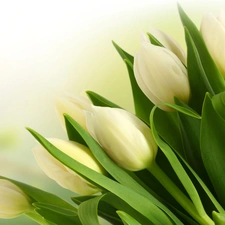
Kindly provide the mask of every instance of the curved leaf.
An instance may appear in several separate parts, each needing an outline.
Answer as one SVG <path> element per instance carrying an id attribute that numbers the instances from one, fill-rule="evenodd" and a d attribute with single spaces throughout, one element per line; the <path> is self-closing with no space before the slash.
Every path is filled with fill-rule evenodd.
<path id="1" fill-rule="evenodd" d="M 133 217 L 126 213 L 122 211 L 118 210 L 117 213 L 120 217 L 124 223 L 124 225 L 142 225 L 137 221 L 133 218 Z"/>
<path id="2" fill-rule="evenodd" d="M 224 80 L 216 65 L 208 51 L 208 50 L 204 42 L 200 33 L 195 25 L 189 18 L 185 12 L 183 10 L 179 4 L 178 3 L 178 8 L 181 20 L 182 20 L 183 26 L 187 29 L 190 34 L 190 35 L 194 42 L 197 49 L 206 75 L 212 88 L 214 93 L 216 94 L 221 92 L 225 90 L 225 85 Z"/>
<path id="3" fill-rule="evenodd" d="M 224 208 L 225 206 L 225 179 L 223 178 L 225 173 L 225 147 L 224 149 L 225 143 L 225 122 L 216 112 L 213 107 L 211 97 L 207 94 L 204 102 L 202 115 L 201 136 L 200 145 L 201 143 L 201 151 L 203 162 L 216 192 L 219 200 Z"/>

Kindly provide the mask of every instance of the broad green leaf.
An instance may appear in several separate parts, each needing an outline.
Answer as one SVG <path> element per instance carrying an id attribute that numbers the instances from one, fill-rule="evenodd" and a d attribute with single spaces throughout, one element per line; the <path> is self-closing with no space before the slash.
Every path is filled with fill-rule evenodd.
<path id="1" fill-rule="evenodd" d="M 90 99 L 95 106 L 109 107 L 116 108 L 121 108 L 121 107 L 105 98 L 98 94 L 92 91 L 86 91 L 87 94 Z"/>
<path id="2" fill-rule="evenodd" d="M 214 93 L 207 77 L 202 64 L 197 48 L 188 30 L 186 28 L 185 31 L 185 35 L 187 47 L 187 69 L 191 92 L 191 97 L 190 104 L 196 111 L 200 113 L 202 109 L 202 106 L 206 92 L 210 92 L 211 94 L 215 94 Z"/>
<path id="3" fill-rule="evenodd" d="M 67 216 L 77 216 L 77 211 L 75 211 L 67 209 L 57 206 L 53 205 L 40 202 L 36 202 L 32 204 L 34 205 L 32 206 L 36 206 L 34 207 L 42 209 L 47 209 L 57 213 L 60 214 Z"/>
<path id="4" fill-rule="evenodd" d="M 82 225 L 82 223 L 80 221 L 78 216 L 67 216 L 59 213 L 53 212 L 55 211 L 50 210 L 47 208 L 39 208 L 35 209 L 36 212 L 46 219 L 49 224 L 60 225 L 64 224 L 69 225 Z"/>
<path id="5" fill-rule="evenodd" d="M 212 103 L 215 110 L 222 119 L 225 120 L 225 91 L 223 92 L 222 92 L 212 97 Z"/>
<path id="6" fill-rule="evenodd" d="M 225 142 L 225 122 L 216 112 L 212 104 L 211 98 L 207 93 L 203 106 L 202 118 L 201 133 L 201 138 L 200 142 L 201 146 L 201 151 L 203 162 L 217 194 L 218 198 L 221 203 L 224 208 L 225 206 L 225 179 L 223 178 L 225 173 L 225 148 L 224 150 Z"/>
<path id="7" fill-rule="evenodd" d="M 215 223 L 215 225 L 224 225 L 225 223 L 225 213 L 218 213 L 214 211 L 212 214 L 213 220 Z"/>
<path id="8" fill-rule="evenodd" d="M 204 166 L 201 155 L 200 146 L 200 130 L 201 120 L 191 117 L 182 113 L 178 112 L 179 117 L 179 121 L 181 133 L 183 144 L 184 153 L 184 157 L 189 164 L 192 168 L 201 178 L 209 187 L 212 187 L 211 181 L 210 181 Z M 176 100 L 176 104 L 177 104 L 184 107 L 189 108 L 187 105 L 177 99 Z"/>
<path id="9" fill-rule="evenodd" d="M 138 193 L 133 190 L 126 187 L 103 175 L 96 172 L 73 159 L 68 156 L 58 149 L 48 141 L 42 136 L 33 130 L 29 128 L 30 133 L 41 143 L 46 150 L 61 162 L 69 168 L 78 174 L 91 183 L 102 188 L 111 192 L 117 196 L 122 199 L 129 205 L 155 224 L 173 224 L 163 211 L 162 211 L 148 199 L 142 195 Z"/>
<path id="10" fill-rule="evenodd" d="M 78 208 L 78 214 L 81 221 L 83 225 L 91 225 L 89 224 L 95 225 L 99 225 L 98 214 L 98 206 L 99 202 L 104 196 L 105 195 L 102 195 L 95 197 L 81 203 Z"/>
<path id="11" fill-rule="evenodd" d="M 165 141 L 174 149 L 178 152 L 183 155 L 183 148 L 180 130 L 179 131 L 179 126 L 177 116 L 177 112 L 168 112 L 158 109 L 157 110 L 155 113 L 154 120 L 156 129 L 159 134 L 163 139 Z"/>
<path id="12" fill-rule="evenodd" d="M 98 205 L 98 215 L 100 216 L 111 223 L 117 225 L 121 225 L 122 223 L 122 222 L 116 213 L 116 208 L 114 208 L 111 204 L 112 201 L 100 201 Z M 96 197 L 97 196 L 75 196 L 77 197 L 73 197 L 72 200 L 73 201 L 77 204 L 79 205 L 83 202 L 90 200 Z M 105 196 L 109 194 L 109 193 L 103 195 L 105 199 Z M 115 196 L 114 197 L 115 199 Z"/>
<path id="13" fill-rule="evenodd" d="M 139 87 L 136 81 L 134 74 L 133 68 L 133 64 L 134 60 L 132 56 L 131 56 L 123 50 L 115 43 L 113 42 L 114 45 L 116 49 L 122 58 L 125 62 L 127 67 L 128 72 L 131 85 L 134 103 L 135 111 L 136 115 L 141 119 L 147 124 L 149 124 L 149 115 L 151 110 L 154 105 L 145 95 Z"/>
<path id="14" fill-rule="evenodd" d="M 194 186 L 191 180 L 184 169 L 182 165 L 170 147 L 170 146 L 165 143 L 159 136 L 156 130 L 154 122 L 154 111 L 155 111 L 157 107 L 155 106 L 151 112 L 150 117 L 150 121 L 152 132 L 152 133 L 157 144 L 163 152 L 169 161 L 171 165 L 176 173 L 179 179 L 183 185 L 187 192 L 195 207 L 194 208 L 189 205 L 190 206 L 183 204 L 182 205 L 194 218 L 196 220 L 205 223 L 204 218 L 207 222 L 209 220 L 210 222 L 210 219 L 206 214 L 203 207 L 202 203 L 197 191 Z M 195 211 L 196 208 L 196 213 Z"/>
<path id="15" fill-rule="evenodd" d="M 122 211 L 118 210 L 117 213 L 123 221 L 124 223 L 124 225 L 142 225 L 137 221 L 130 215 Z"/>
<path id="16" fill-rule="evenodd" d="M 89 133 L 88 133 L 71 117 L 67 115 L 65 117 L 66 121 L 67 120 L 73 125 L 76 130 L 83 138 L 91 150 L 93 154 L 95 157 L 103 167 L 107 170 L 109 174 L 113 177 L 119 182 L 125 186 L 130 188 L 134 190 L 149 199 L 152 203 L 156 205 L 164 211 L 178 224 L 182 224 L 176 216 L 164 205 L 151 194 L 148 192 L 138 183 L 126 172 L 113 161 L 109 158 L 107 154 L 103 151 L 99 144 L 91 137 Z"/>
<path id="17" fill-rule="evenodd" d="M 132 217 L 140 223 L 143 224 L 154 225 L 149 221 L 147 221 L 145 217 L 144 217 L 138 212 L 131 207 L 124 201 L 113 194 L 111 193 L 107 193 L 102 200 L 102 201 L 107 203 L 114 207 L 116 211 L 117 210 L 124 211 L 126 213 L 130 215 L 132 215 Z"/>
<path id="18" fill-rule="evenodd" d="M 198 51 L 200 59 L 206 75 L 212 88 L 214 93 L 216 94 L 221 92 L 225 90 L 225 87 L 224 80 L 221 74 L 215 64 L 215 63 L 209 53 L 200 33 L 195 25 L 189 18 L 185 12 L 183 10 L 179 4 L 178 3 L 178 7 L 180 15 L 183 25 L 188 31 Z"/>

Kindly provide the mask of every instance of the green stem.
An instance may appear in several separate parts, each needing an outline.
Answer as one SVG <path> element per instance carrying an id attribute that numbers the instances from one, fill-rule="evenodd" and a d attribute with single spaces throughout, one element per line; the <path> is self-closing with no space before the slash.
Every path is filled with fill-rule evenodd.
<path id="1" fill-rule="evenodd" d="M 157 164 L 155 161 L 149 168 L 147 168 L 153 175 L 164 187 L 173 197 L 194 219 L 202 225 L 214 225 L 214 223 L 209 216 L 205 213 L 205 215 L 199 215 L 194 205 L 190 199 L 185 195 L 161 169 Z"/>

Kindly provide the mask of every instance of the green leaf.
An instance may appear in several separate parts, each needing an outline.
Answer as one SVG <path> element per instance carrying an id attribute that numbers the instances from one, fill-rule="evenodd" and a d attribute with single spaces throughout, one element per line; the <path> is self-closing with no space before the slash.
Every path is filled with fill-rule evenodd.
<path id="1" fill-rule="evenodd" d="M 109 194 L 110 193 L 105 193 L 104 196 L 103 201 L 100 201 L 98 205 L 98 215 L 100 216 L 111 223 L 117 225 L 121 225 L 122 223 L 122 222 L 116 213 L 115 214 L 116 209 L 111 205 L 111 201 L 109 201 L 109 203 L 106 201 L 104 201 L 105 196 Z M 75 203 L 79 205 L 83 202 L 87 201 L 96 197 L 97 196 L 76 196 L 71 198 Z M 115 199 L 115 195 L 113 195 L 114 197 Z"/>
<path id="2" fill-rule="evenodd" d="M 179 106 L 175 104 L 166 102 L 162 102 L 158 104 L 153 108 L 155 108 L 154 110 L 158 107 L 162 105 L 168 106 L 173 109 L 185 114 L 190 116 L 194 118 L 201 119 L 201 116 L 191 108 L 187 108 L 182 106 Z"/>
<path id="3" fill-rule="evenodd" d="M 185 12 L 183 10 L 179 4 L 178 3 L 178 7 L 180 15 L 183 25 L 188 31 L 198 51 L 200 59 L 206 75 L 212 88 L 214 93 L 216 94 L 221 92 L 225 90 L 225 87 L 224 80 L 221 74 L 215 64 L 215 63 L 209 53 L 200 33 L 195 25 L 189 18 Z"/>
<path id="4" fill-rule="evenodd" d="M 51 210 L 47 208 L 39 208 L 35 209 L 36 212 L 46 219 L 49 224 L 60 225 L 64 224 L 69 225 L 82 225 L 82 223 L 80 221 L 78 216 L 67 216 L 60 213 L 56 213 L 56 212 Z"/>
<path id="5" fill-rule="evenodd" d="M 150 112 L 154 105 L 145 95 L 139 87 L 136 80 L 134 75 L 133 66 L 129 61 L 125 60 L 131 84 L 133 96 L 134 103 L 136 116 L 140 118 L 142 120 L 147 124 L 149 124 L 149 118 Z"/>
<path id="6" fill-rule="evenodd" d="M 160 42 L 160 41 L 157 40 L 151 33 L 147 33 L 148 36 L 151 43 L 152 44 L 157 46 L 164 47 Z"/>
<path id="7" fill-rule="evenodd" d="M 186 190 L 196 209 L 200 217 L 196 216 L 195 213 L 194 213 L 190 215 L 195 216 L 195 219 L 200 221 L 203 218 L 207 219 L 205 220 L 210 220 L 207 216 L 204 209 L 200 198 L 197 191 L 194 186 L 191 180 L 184 169 L 182 165 L 170 147 L 170 146 L 165 143 L 159 136 L 156 130 L 154 122 L 154 112 L 157 108 L 157 106 L 155 106 L 151 112 L 150 117 L 150 121 L 152 132 L 152 133 L 157 144 L 163 152 L 169 161 L 175 172 Z M 190 214 L 193 209 L 193 208 L 186 206 L 189 208 L 184 208 L 189 211 Z M 182 110 L 183 113 L 186 110 Z M 178 109 L 180 108 L 179 106 Z"/>
<path id="8" fill-rule="evenodd" d="M 133 56 L 132 56 L 121 48 L 113 41 L 112 42 L 113 44 L 119 54 L 123 60 L 128 60 L 132 65 L 134 61 L 134 60 Z"/>
<path id="9" fill-rule="evenodd" d="M 138 183 L 126 172 L 113 161 L 109 158 L 107 154 L 103 151 L 99 144 L 91 137 L 89 133 L 88 133 L 71 117 L 67 115 L 65 117 L 66 121 L 67 120 L 73 125 L 77 132 L 79 132 L 89 147 L 95 157 L 99 162 L 108 172 L 116 180 L 125 186 L 130 188 L 134 190 L 149 199 L 152 203 L 156 205 L 164 211 L 175 221 L 176 221 L 176 224 L 182 224 L 176 216 L 164 205 L 159 201 L 151 194 L 148 192 Z"/>
<path id="10" fill-rule="evenodd" d="M 225 213 L 218 213 L 214 211 L 213 210 L 212 217 L 213 215 L 213 220 L 215 223 L 215 225 L 224 225 L 225 223 Z"/>
<path id="11" fill-rule="evenodd" d="M 204 166 L 201 155 L 200 146 L 200 130 L 201 120 L 194 118 L 178 112 L 179 117 L 179 121 L 181 133 L 183 144 L 184 153 L 184 157 L 189 164 L 192 168 L 201 178 L 209 187 L 212 187 L 211 181 L 210 181 Z M 176 100 L 176 104 L 190 109 L 187 105 L 177 99 Z"/>
<path id="12" fill-rule="evenodd" d="M 225 206 L 225 179 L 223 178 L 225 173 L 225 148 L 224 150 L 225 142 L 225 122 L 216 112 L 213 107 L 211 98 L 207 93 L 203 106 L 202 118 L 201 131 L 201 138 L 200 143 L 203 162 L 216 192 L 219 200 L 224 208 Z"/>
<path id="13" fill-rule="evenodd" d="M 212 103 L 215 110 L 222 119 L 225 120 L 225 91 L 223 92 L 222 92 L 212 97 Z"/>
<path id="14" fill-rule="evenodd" d="M 113 207 L 114 207 L 115 211 L 118 210 L 123 211 L 128 214 L 131 215 L 132 215 L 132 217 L 140 223 L 143 224 L 147 224 L 152 225 L 152 223 L 151 222 L 146 220 L 147 219 L 137 211 L 135 210 L 131 207 L 124 201 L 113 194 L 111 193 L 107 193 L 102 200 L 103 201 L 109 204 Z"/>
<path id="15" fill-rule="evenodd" d="M 67 209 L 57 206 L 49 204 L 48 204 L 41 202 L 37 202 L 33 203 L 33 206 L 37 208 L 43 209 L 47 209 L 60 214 L 67 216 L 77 216 L 77 211 L 75 211 Z"/>
<path id="16" fill-rule="evenodd" d="M 67 133 L 68 139 L 72 141 L 77 142 L 85 146 L 87 146 L 86 142 L 84 140 L 81 135 L 77 132 L 68 120 L 65 120 L 65 124 Z"/>
<path id="17" fill-rule="evenodd" d="M 182 161 L 185 165 L 195 178 L 196 180 L 204 191 L 208 198 L 210 199 L 211 203 L 213 203 L 214 207 L 220 212 L 224 212 L 224 210 L 215 197 L 211 192 L 204 182 L 201 179 L 197 174 L 192 168 L 181 155 L 177 154 Z"/>
<path id="18" fill-rule="evenodd" d="M 138 193 L 118 183 L 103 175 L 96 172 L 73 159 L 68 156 L 54 146 L 42 136 L 33 130 L 29 128 L 30 133 L 42 144 L 45 149 L 57 159 L 69 168 L 81 176 L 88 181 L 93 184 L 109 191 L 125 201 L 129 205 L 155 224 L 172 224 L 171 220 L 156 206 L 145 197 Z"/>
<path id="19" fill-rule="evenodd" d="M 210 84 L 203 67 L 197 48 L 188 30 L 185 27 L 185 35 L 187 47 L 187 69 L 191 92 L 191 98 L 190 103 L 191 107 L 195 109 L 196 111 L 200 113 L 202 109 L 202 104 L 204 100 L 205 94 L 207 92 L 211 92 L 209 93 L 214 94 L 214 92 Z"/>
<path id="20" fill-rule="evenodd" d="M 51 222 L 46 220 L 45 218 L 35 211 L 31 212 L 28 212 L 24 214 L 31 219 L 39 224 L 44 225 L 53 225 L 55 224 Z"/>
<path id="21" fill-rule="evenodd" d="M 151 110 L 154 105 L 145 95 L 139 87 L 136 81 L 133 70 L 133 61 L 134 61 L 133 57 L 128 54 L 123 50 L 116 44 L 113 42 L 114 45 L 116 49 L 122 58 L 125 62 L 127 67 L 128 72 L 132 90 L 134 103 L 135 108 L 135 112 L 137 116 L 141 119 L 147 124 L 149 124 L 149 115 Z"/>
<path id="22" fill-rule="evenodd" d="M 123 221 L 124 223 L 124 225 L 142 225 L 137 221 L 133 218 L 133 217 L 126 213 L 122 211 L 118 210 L 117 213 Z"/>
<path id="23" fill-rule="evenodd" d="M 158 109 L 157 109 L 156 113 L 155 111 L 154 121 L 156 129 L 159 134 L 163 139 L 165 141 L 174 149 L 178 152 L 183 155 L 183 148 L 180 130 L 179 127 L 177 116 L 177 112 L 168 112 Z"/>
<path id="24" fill-rule="evenodd" d="M 92 91 L 86 91 L 87 94 L 90 99 L 95 106 L 109 107 L 116 108 L 121 108 L 121 107 L 114 103 L 110 101 L 98 94 Z"/>
<path id="25" fill-rule="evenodd" d="M 98 214 L 98 206 L 99 202 L 104 196 L 105 195 L 102 195 L 95 197 L 81 203 L 78 208 L 78 214 L 81 221 L 83 225 L 91 225 L 89 224 L 95 225 L 99 225 Z"/>

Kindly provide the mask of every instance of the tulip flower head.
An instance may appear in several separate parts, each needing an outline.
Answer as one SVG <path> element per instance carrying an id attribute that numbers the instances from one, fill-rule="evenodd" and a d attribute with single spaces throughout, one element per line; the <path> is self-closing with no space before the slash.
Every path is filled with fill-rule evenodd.
<path id="1" fill-rule="evenodd" d="M 65 127 L 65 123 L 63 113 L 64 115 L 64 113 L 69 115 L 74 119 L 87 131 L 85 118 L 84 114 L 84 110 L 88 110 L 87 111 L 91 110 L 91 103 L 88 98 L 86 98 L 82 96 L 77 96 L 67 95 L 67 97 L 62 98 L 58 98 L 55 100 L 55 104 L 61 123 L 63 127 Z"/>
<path id="2" fill-rule="evenodd" d="M 150 28 L 150 32 L 164 47 L 174 53 L 180 60 L 184 65 L 186 65 L 187 61 L 185 52 L 183 50 L 180 45 L 179 45 L 175 39 L 166 33 L 158 29 L 152 28 Z"/>
<path id="3" fill-rule="evenodd" d="M 29 198 L 20 188 L 10 181 L 5 179 L 0 179 L 0 218 L 4 218 L 4 219 L 17 217 L 18 216 L 31 210 L 32 210 L 32 206 Z"/>
<path id="4" fill-rule="evenodd" d="M 90 133 L 103 148 L 110 157 L 119 165 L 124 168 L 128 170 L 135 171 L 141 170 L 148 167 L 155 159 L 157 151 L 157 146 L 152 136 L 150 128 L 147 125 L 134 115 L 124 110 L 116 108 L 102 107 L 93 106 L 92 112 L 86 112 L 87 124 L 87 128 Z"/>
<path id="5" fill-rule="evenodd" d="M 32 150 L 38 163 L 41 168 L 46 174 L 48 176 L 52 179 L 56 181 L 59 185 L 76 193 L 83 195 L 90 195 L 96 193 L 100 191 L 100 189 L 91 184 L 84 179 L 52 156 L 51 154 L 47 152 L 45 148 L 41 146 L 38 146 Z M 70 141 L 66 141 L 58 139 L 49 139 L 49 141 L 61 151 L 77 161 L 97 172 L 103 174 L 105 173 L 104 169 L 100 165 L 91 153 L 89 149 L 85 146 L 75 142 Z"/>
<path id="6" fill-rule="evenodd" d="M 206 14 L 204 16 L 202 20 L 201 27 L 201 33 L 207 47 L 211 55 L 219 69 L 224 78 L 225 78 L 225 31 L 225 11 L 221 9 L 220 13 L 218 17 L 214 16 L 212 13 Z"/>
<path id="7" fill-rule="evenodd" d="M 186 103 L 189 101 L 190 95 L 190 88 L 186 68 L 175 54 L 169 50 L 163 47 L 156 46 L 148 42 L 143 41 L 141 44 L 140 52 L 137 53 L 134 58 L 134 71 L 135 77 L 139 86 L 145 95 L 155 104 L 162 102 L 174 103 L 174 97 L 176 97 L 182 101 Z M 164 106 L 160 106 L 161 108 L 170 112 L 171 108 Z"/>

